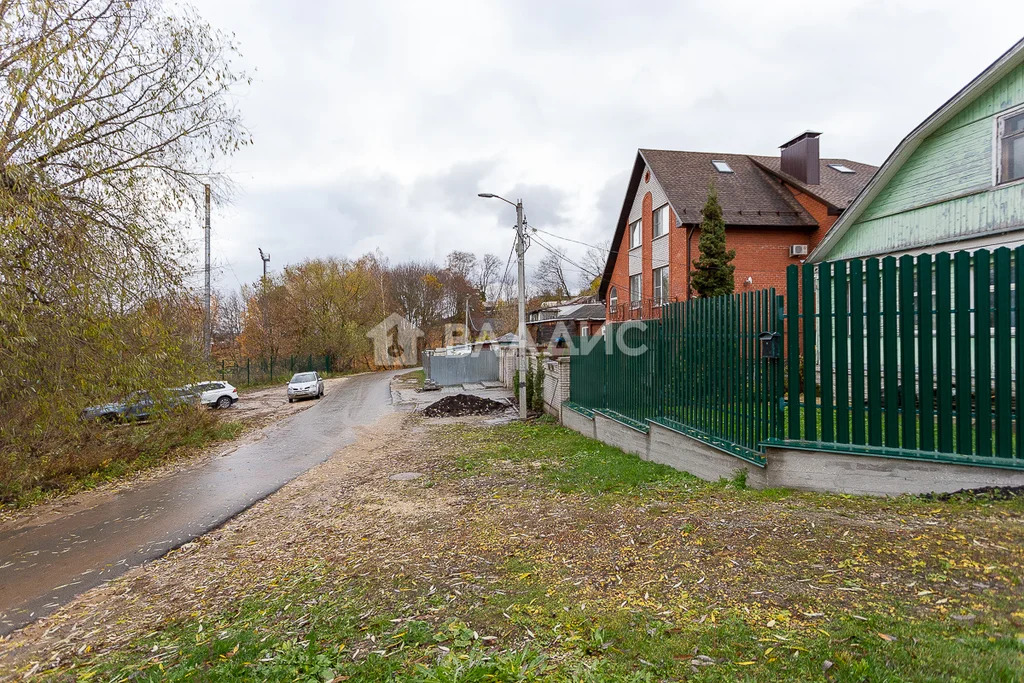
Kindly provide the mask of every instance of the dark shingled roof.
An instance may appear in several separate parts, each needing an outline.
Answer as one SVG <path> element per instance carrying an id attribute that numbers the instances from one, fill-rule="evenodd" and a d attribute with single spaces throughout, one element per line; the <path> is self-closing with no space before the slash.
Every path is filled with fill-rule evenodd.
<path id="1" fill-rule="evenodd" d="M 631 206 L 645 168 L 649 168 L 664 190 L 679 222 L 683 224 L 699 224 L 709 185 L 714 182 L 727 226 L 737 226 L 766 228 L 816 228 L 818 223 L 801 205 L 783 182 L 820 200 L 837 214 L 849 206 L 877 169 L 873 166 L 844 159 L 821 159 L 820 185 L 807 185 L 780 170 L 781 161 L 779 157 L 663 150 L 639 149 L 635 161 L 613 240 L 613 245 L 620 244 Z M 600 298 L 604 298 L 617 252 L 613 247 L 608 258 L 599 291 Z M 729 163 L 732 173 L 719 173 L 712 164 L 713 159 Z M 828 164 L 842 164 L 856 171 L 852 174 L 836 171 Z"/>
<path id="2" fill-rule="evenodd" d="M 663 188 L 679 220 L 684 224 L 699 223 L 710 183 L 714 182 L 727 225 L 743 225 L 801 227 L 814 227 L 816 223 L 791 194 L 746 155 L 670 151 L 641 149 L 640 153 Z M 732 169 L 734 173 L 719 173 L 712 164 L 712 160 L 724 160 Z"/>
<path id="3" fill-rule="evenodd" d="M 837 209 L 842 210 L 848 207 L 874 174 L 878 167 L 845 159 L 820 159 L 820 185 L 807 185 L 794 177 L 780 171 L 781 161 L 780 157 L 749 156 L 753 162 L 785 182 Z M 855 173 L 844 173 L 832 168 L 830 164 L 843 165 L 855 171 Z"/>

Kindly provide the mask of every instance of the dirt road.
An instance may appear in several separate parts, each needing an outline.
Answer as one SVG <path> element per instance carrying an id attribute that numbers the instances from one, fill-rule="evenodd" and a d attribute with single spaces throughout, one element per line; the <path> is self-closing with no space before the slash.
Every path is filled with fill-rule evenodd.
<path id="1" fill-rule="evenodd" d="M 284 406 L 295 413 L 242 440 L 238 447 L 220 448 L 220 453 L 163 476 L 152 476 L 125 490 L 92 496 L 89 506 L 67 513 L 44 510 L 0 528 L 0 634 L 5 634 L 52 611 L 76 595 L 160 555 L 216 527 L 355 440 L 356 428 L 372 423 L 391 410 L 389 381 L 394 372 L 354 376 L 331 384 L 322 400 L 291 404 L 285 403 L 282 388 L 264 390 L 244 397 L 233 409 L 242 419 L 267 420 Z"/>

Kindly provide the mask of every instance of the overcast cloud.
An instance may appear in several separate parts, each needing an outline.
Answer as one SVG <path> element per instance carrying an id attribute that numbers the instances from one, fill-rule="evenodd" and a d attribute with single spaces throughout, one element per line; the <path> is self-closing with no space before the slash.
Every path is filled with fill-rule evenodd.
<path id="1" fill-rule="evenodd" d="M 591 244 L 610 238 L 637 147 L 777 155 L 778 144 L 807 129 L 823 130 L 822 155 L 879 164 L 910 130 L 1021 37 L 1024 2 L 636 2 L 607 1 L 337 2 L 250 0 L 193 0 L 199 12 L 217 28 L 234 33 L 254 82 L 237 96 L 255 143 L 224 165 L 239 190 L 231 205 L 213 207 L 213 251 L 217 285 L 227 290 L 257 279 L 261 269 L 257 246 L 272 254 L 271 269 L 317 256 L 355 257 L 378 248 L 392 260 L 441 260 L 453 248 L 508 257 L 515 217 L 511 206 L 475 197 L 482 191 L 523 199 L 531 225 Z M 584 247 L 544 236 L 578 258 Z M 534 265 L 545 254 L 535 243 L 527 260 Z"/>

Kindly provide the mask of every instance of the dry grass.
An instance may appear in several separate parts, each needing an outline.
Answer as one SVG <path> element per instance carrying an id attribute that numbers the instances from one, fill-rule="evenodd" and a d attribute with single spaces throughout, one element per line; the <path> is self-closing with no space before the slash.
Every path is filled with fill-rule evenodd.
<path id="1" fill-rule="evenodd" d="M 396 677 L 423 680 L 626 680 L 830 678 L 841 680 L 930 679 L 1011 680 L 1024 664 L 1022 569 L 1024 565 L 1024 508 L 1019 501 L 877 499 L 744 490 L 731 483 L 708 484 L 543 423 L 486 428 L 394 415 L 367 431 L 361 440 L 216 532 L 83 597 L 0 645 L 0 664 L 67 678 L 95 674 L 101 678 L 323 678 L 324 671 L 362 681 Z M 420 479 L 394 483 L 388 475 L 404 471 L 422 472 Z"/>

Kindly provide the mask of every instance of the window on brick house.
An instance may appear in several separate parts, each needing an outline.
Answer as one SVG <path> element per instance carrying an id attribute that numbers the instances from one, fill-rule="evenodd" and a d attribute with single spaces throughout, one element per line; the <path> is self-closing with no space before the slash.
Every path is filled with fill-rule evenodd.
<path id="1" fill-rule="evenodd" d="M 630 224 L 630 247 L 633 248 L 641 245 L 642 233 L 642 220 L 639 219 Z"/>
<path id="2" fill-rule="evenodd" d="M 630 304 L 632 308 L 637 308 L 640 306 L 642 278 L 640 274 L 630 276 Z"/>
<path id="3" fill-rule="evenodd" d="M 653 296 L 655 305 L 659 306 L 668 302 L 669 282 L 669 269 L 667 265 L 653 270 Z"/>
<path id="4" fill-rule="evenodd" d="M 617 287 L 612 286 L 609 291 L 609 312 L 613 314 L 617 311 L 618 297 L 617 291 Z"/>
<path id="5" fill-rule="evenodd" d="M 1017 110 L 1017 112 L 1000 118 L 997 124 L 997 138 L 999 162 L 997 183 L 1004 183 L 1024 178 L 1024 111 Z"/>
<path id="6" fill-rule="evenodd" d="M 653 237 L 656 238 L 666 234 L 668 230 L 668 206 L 667 204 L 653 211 Z"/>

